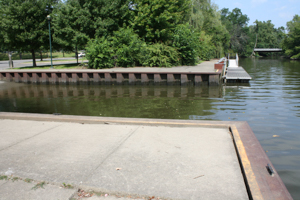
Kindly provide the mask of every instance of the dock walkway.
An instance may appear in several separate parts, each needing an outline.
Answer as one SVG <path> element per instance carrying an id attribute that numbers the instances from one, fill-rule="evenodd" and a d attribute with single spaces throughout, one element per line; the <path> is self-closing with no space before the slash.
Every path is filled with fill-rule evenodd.
<path id="1" fill-rule="evenodd" d="M 228 65 L 225 69 L 224 74 L 224 82 L 227 83 L 234 83 L 238 82 L 241 83 L 247 83 L 252 79 L 250 75 L 247 73 L 243 67 L 239 67 L 238 64 L 238 59 L 235 60 L 231 59 L 229 60 L 228 61 Z"/>

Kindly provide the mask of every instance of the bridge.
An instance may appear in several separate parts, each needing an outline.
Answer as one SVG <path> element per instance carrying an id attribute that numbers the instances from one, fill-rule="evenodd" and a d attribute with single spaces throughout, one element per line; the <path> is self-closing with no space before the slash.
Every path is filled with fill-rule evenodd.
<path id="1" fill-rule="evenodd" d="M 281 52 L 282 50 L 283 49 L 277 48 L 254 48 L 254 52 Z"/>

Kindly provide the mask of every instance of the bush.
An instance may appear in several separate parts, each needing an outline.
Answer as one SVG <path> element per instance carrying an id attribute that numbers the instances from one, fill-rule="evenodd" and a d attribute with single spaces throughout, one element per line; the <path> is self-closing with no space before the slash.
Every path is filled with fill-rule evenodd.
<path id="1" fill-rule="evenodd" d="M 200 47 L 199 44 L 199 35 L 195 32 L 191 30 L 187 24 L 182 24 L 177 26 L 174 32 L 173 39 L 173 47 L 177 48 L 177 49 L 180 54 L 180 63 L 183 65 L 195 65 L 198 61 L 198 51 Z"/>
<path id="2" fill-rule="evenodd" d="M 110 38 L 100 37 L 102 38 L 98 38 L 90 40 L 87 45 L 86 50 L 86 56 L 89 61 L 89 68 L 96 68 L 94 69 L 101 68 L 110 68 L 114 67 L 115 60 L 113 59 L 114 51 L 113 46 Z"/>
<path id="3" fill-rule="evenodd" d="M 130 67 L 134 66 L 138 64 L 138 56 L 141 49 L 144 44 L 140 39 L 138 35 L 134 33 L 132 29 L 128 28 L 122 28 L 118 31 L 114 32 L 113 42 L 113 46 L 116 53 L 117 61 L 117 65 L 123 67 Z"/>
<path id="4" fill-rule="evenodd" d="M 178 65 L 179 55 L 178 51 L 174 48 L 166 45 L 162 43 L 154 43 L 156 44 L 148 45 L 144 45 L 141 51 L 139 56 L 140 62 L 143 66 L 147 66 L 154 67 L 152 66 L 163 67 L 169 67 Z"/>

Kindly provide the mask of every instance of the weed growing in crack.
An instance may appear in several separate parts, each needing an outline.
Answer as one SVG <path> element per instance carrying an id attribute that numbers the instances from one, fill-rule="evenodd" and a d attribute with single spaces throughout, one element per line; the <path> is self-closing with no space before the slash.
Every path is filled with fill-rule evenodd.
<path id="1" fill-rule="evenodd" d="M 40 182 L 35 185 L 32 189 L 37 190 L 35 189 L 41 188 L 45 189 L 44 186 L 46 183 L 45 181 L 41 182 Z"/>

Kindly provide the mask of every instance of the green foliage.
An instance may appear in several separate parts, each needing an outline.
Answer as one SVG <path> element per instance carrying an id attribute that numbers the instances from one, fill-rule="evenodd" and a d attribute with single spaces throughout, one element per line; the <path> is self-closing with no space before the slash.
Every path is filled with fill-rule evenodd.
<path id="1" fill-rule="evenodd" d="M 282 45 L 283 45 L 283 49 L 286 55 L 292 59 L 300 59 L 300 17 L 299 15 L 295 15 L 291 21 L 287 22 L 287 28 L 289 32 L 288 33 L 284 39 Z"/>
<path id="2" fill-rule="evenodd" d="M 198 55 L 201 60 L 209 60 L 214 57 L 215 48 L 216 47 L 212 45 L 212 36 L 207 35 L 204 31 L 202 31 L 199 36 L 199 41 Z"/>
<path id="3" fill-rule="evenodd" d="M 153 43 L 155 44 L 148 45 L 144 45 L 139 56 L 140 62 L 143 66 L 158 67 L 169 67 L 178 65 L 179 54 L 175 48 L 166 45 L 162 43 Z"/>
<path id="4" fill-rule="evenodd" d="M 187 24 L 185 25 L 178 25 L 175 30 L 174 32 L 173 39 L 173 47 L 177 48 L 177 49 L 180 54 L 180 61 L 181 65 L 195 65 L 197 62 L 198 50 L 200 50 L 199 35 L 195 32 L 190 29 Z"/>
<path id="5" fill-rule="evenodd" d="M 115 66 L 115 61 L 113 58 L 114 53 L 113 46 L 112 42 L 110 38 L 100 37 L 102 38 L 98 38 L 90 40 L 87 45 L 86 50 L 86 57 L 89 61 L 89 68 L 96 68 L 94 69 L 101 68 L 111 68 Z"/>
<path id="6" fill-rule="evenodd" d="M 33 56 L 33 62 L 35 66 L 34 51 L 38 49 L 42 46 L 47 47 L 49 46 L 49 41 L 48 22 L 46 16 L 52 13 L 53 7 L 55 7 L 57 0 L 46 0 L 42 1 L 38 0 L 29 0 L 25 1 L 21 0 L 2 0 L 0 3 L 0 31 L 3 38 L 3 45 L 6 49 L 11 50 L 24 50 L 31 51 Z"/>
<path id="7" fill-rule="evenodd" d="M 249 17 L 248 19 L 247 15 L 242 14 L 241 10 L 238 8 L 233 9 L 231 13 L 228 8 L 223 8 L 221 11 L 221 18 L 222 22 L 226 27 L 230 35 L 230 44 L 229 49 L 233 52 L 237 53 L 241 56 L 246 56 L 247 52 L 247 46 L 249 38 L 248 34 L 249 32 L 249 27 L 248 29 L 247 24 L 249 21 Z"/>
<path id="8" fill-rule="evenodd" d="M 134 33 L 132 29 L 128 28 L 122 28 L 118 31 L 114 32 L 112 40 L 115 53 L 116 56 L 117 66 L 126 67 L 130 67 L 134 66 L 139 63 L 138 62 L 141 49 L 144 44 L 140 39 L 137 34 Z"/>
<path id="9" fill-rule="evenodd" d="M 172 33 L 175 29 L 176 25 L 186 21 L 187 15 L 189 11 L 189 0 L 135 0 L 131 3 L 134 16 L 131 21 L 131 24 L 136 33 L 147 42 L 164 42 L 168 41 L 172 37 Z"/>
<path id="10" fill-rule="evenodd" d="M 224 48 L 228 48 L 229 39 L 230 37 L 228 32 L 226 29 L 225 25 L 222 24 L 220 14 L 217 10 L 217 6 L 209 0 L 191 0 L 191 12 L 189 16 L 189 25 L 195 29 L 192 29 L 202 34 L 202 37 L 207 38 L 206 35 L 209 35 L 209 45 L 204 47 L 206 48 L 209 47 L 209 53 L 202 51 L 208 51 L 201 46 L 201 52 L 200 59 L 206 60 L 212 57 L 216 57 L 223 56 Z"/>

